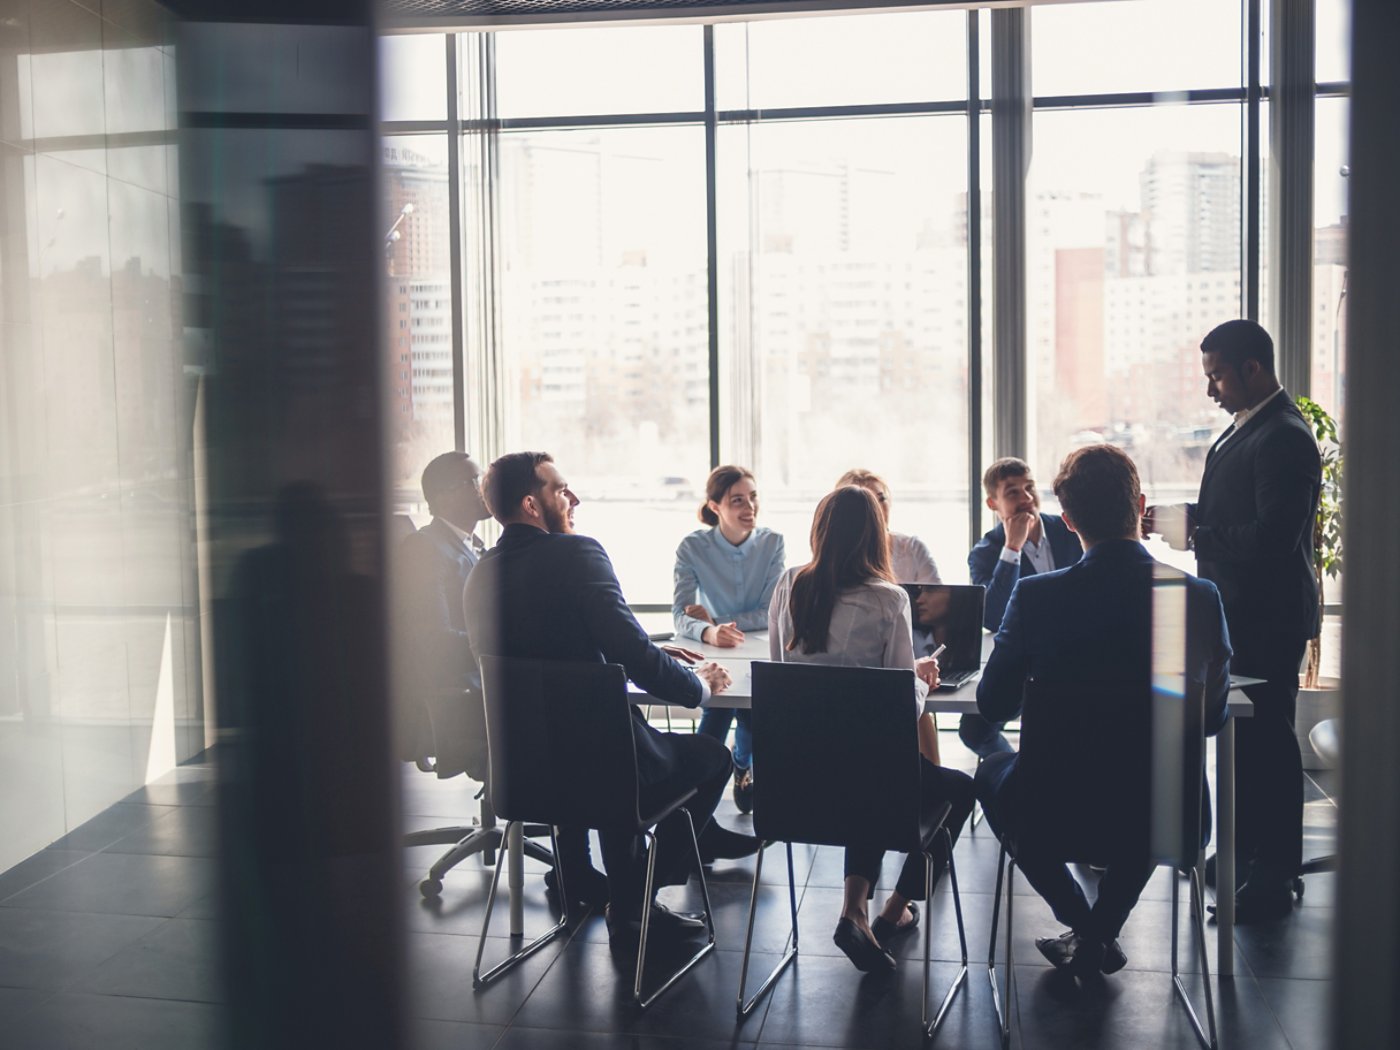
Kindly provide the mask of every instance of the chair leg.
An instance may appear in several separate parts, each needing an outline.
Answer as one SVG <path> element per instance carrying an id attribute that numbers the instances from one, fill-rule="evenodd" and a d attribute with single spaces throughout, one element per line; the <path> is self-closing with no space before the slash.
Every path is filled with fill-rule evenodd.
<path id="1" fill-rule="evenodd" d="M 1015 860 L 1003 843 L 1000 850 L 988 955 L 988 974 L 994 1008 L 1001 1034 L 1001 1043 L 1004 1050 L 1010 1046 L 1010 1022 L 1015 983 L 1012 933 L 1014 874 Z M 1006 960 L 1005 1003 L 1003 999 L 996 971 L 996 943 L 1002 896 L 1003 876 L 1006 889 L 1005 897 L 1006 905 L 1005 946 Z"/>
<path id="2" fill-rule="evenodd" d="M 949 830 L 945 826 L 939 830 L 948 862 L 948 869 L 960 943 L 961 966 L 957 976 L 945 995 L 934 1019 L 930 1022 L 928 1014 L 931 956 L 932 899 L 934 886 L 934 871 L 931 853 L 925 853 L 926 882 L 925 907 L 930 913 L 925 919 L 924 933 L 923 986 L 921 998 L 921 1018 L 925 1039 L 932 1039 L 937 1032 L 958 992 L 965 984 L 968 972 L 968 954 L 964 923 L 953 855 L 953 845 Z"/>
<path id="3" fill-rule="evenodd" d="M 1174 992 L 1185 1008 L 1198 1040 L 1205 1050 L 1217 1050 L 1218 1043 L 1213 995 L 1211 988 L 1208 952 L 1205 934 L 1203 896 L 1198 874 L 1194 868 L 1189 870 L 1191 889 L 1191 906 L 1199 952 L 1209 1034 L 1204 1029 L 1188 996 L 1179 970 L 1178 937 L 1179 893 L 1173 892 L 1172 909 L 1171 967 Z"/>
<path id="4" fill-rule="evenodd" d="M 738 992 L 736 1004 L 737 1013 L 740 1018 L 748 1016 L 756 1004 L 771 988 L 781 974 L 798 955 L 798 932 L 796 910 L 795 873 L 791 842 L 786 844 L 788 870 L 788 883 L 792 922 L 790 947 L 751 998 L 745 1001 L 744 995 L 746 986 L 764 851 L 760 849 L 756 859 Z"/>
<path id="5" fill-rule="evenodd" d="M 702 894 L 708 939 L 705 945 L 666 979 L 656 990 L 644 998 L 642 991 L 651 912 L 650 905 L 655 889 L 656 838 L 654 829 L 648 829 L 645 833 L 648 843 L 648 856 L 640 933 L 633 996 L 640 1009 L 644 1010 L 715 948 L 715 932 L 710 901 L 693 821 L 687 809 L 683 808 L 679 811 L 685 814 L 695 861 L 695 868 Z"/>
<path id="6" fill-rule="evenodd" d="M 493 827 L 488 829 L 476 828 L 454 841 L 452 848 L 438 858 L 429 869 L 426 875 L 418 884 L 420 895 L 425 899 L 431 900 L 440 897 L 443 887 L 443 878 L 447 872 L 469 857 L 479 853 L 484 855 L 494 853 L 501 846 L 501 828 Z M 411 833 L 404 836 L 404 846 L 442 844 L 443 839 L 435 837 L 454 829 L 435 829 L 431 831 Z"/>
<path id="7" fill-rule="evenodd" d="M 560 921 L 539 937 L 514 953 L 485 973 L 481 974 L 481 965 L 502 871 L 507 855 L 506 849 L 499 849 L 488 898 L 473 974 L 473 987 L 479 989 L 516 966 L 543 947 L 566 928 L 569 921 L 568 895 L 564 884 L 562 868 L 558 874 L 562 913 Z M 551 843 L 557 856 L 558 849 L 554 829 L 551 828 Z M 502 830 L 503 838 L 508 835 L 514 822 L 508 822 Z"/>

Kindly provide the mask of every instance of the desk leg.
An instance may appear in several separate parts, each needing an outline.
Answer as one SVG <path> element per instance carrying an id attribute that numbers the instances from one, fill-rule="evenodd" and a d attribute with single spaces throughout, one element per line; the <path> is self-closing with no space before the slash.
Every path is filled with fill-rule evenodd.
<path id="1" fill-rule="evenodd" d="M 1218 941 L 1218 977 L 1233 978 L 1234 954 L 1233 934 L 1235 903 L 1234 889 L 1235 883 L 1235 734 L 1234 719 L 1229 717 L 1217 737 L 1217 816 L 1218 822 L 1216 906 Z"/>
<path id="2" fill-rule="evenodd" d="M 523 935 L 523 866 L 524 862 L 523 845 L 523 826 L 518 823 L 511 825 L 507 846 L 508 850 L 509 892 L 510 907 L 509 922 L 509 932 L 512 937 Z"/>

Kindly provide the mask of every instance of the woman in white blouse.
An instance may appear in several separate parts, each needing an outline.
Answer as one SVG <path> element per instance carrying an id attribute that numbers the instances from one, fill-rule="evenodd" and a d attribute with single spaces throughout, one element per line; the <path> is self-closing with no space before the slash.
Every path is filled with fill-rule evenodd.
<path id="1" fill-rule="evenodd" d="M 844 486 L 827 495 L 817 507 L 811 534 L 812 563 L 783 573 L 774 594 L 768 617 L 770 653 L 772 661 L 915 669 L 916 677 L 910 712 L 919 719 L 922 807 L 929 813 L 946 801 L 952 806 L 946 825 L 955 841 L 973 806 L 973 780 L 959 771 L 941 768 L 933 718 L 921 710 L 928 689 L 938 684 L 937 660 L 931 656 L 916 661 L 913 654 L 910 605 L 906 592 L 892 581 L 886 523 L 875 495 L 863 486 Z M 895 937 L 916 927 L 919 916 L 915 902 L 924 892 L 923 855 L 908 855 L 895 888 L 873 923 L 868 919 L 868 904 L 880 874 L 882 851 L 847 849 L 845 859 L 845 888 L 842 912 L 834 934 L 834 941 L 861 971 L 894 969 L 895 959 L 884 947 Z"/>
<path id="2" fill-rule="evenodd" d="M 917 584 L 939 584 L 941 580 L 936 564 L 926 544 L 917 537 L 888 531 L 890 547 L 890 566 L 894 582 Z M 889 487 L 881 477 L 866 469 L 855 468 L 847 471 L 836 483 L 837 488 L 852 485 L 867 489 L 875 496 L 887 528 L 890 516 L 892 500 Z"/>

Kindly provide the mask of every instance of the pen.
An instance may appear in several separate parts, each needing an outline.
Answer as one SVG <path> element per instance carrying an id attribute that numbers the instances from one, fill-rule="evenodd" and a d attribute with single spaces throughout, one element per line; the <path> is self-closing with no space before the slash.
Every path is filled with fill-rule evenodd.
<path id="1" fill-rule="evenodd" d="M 946 643 L 939 645 L 935 651 L 931 655 L 932 658 L 936 658 L 942 654 L 946 648 Z"/>

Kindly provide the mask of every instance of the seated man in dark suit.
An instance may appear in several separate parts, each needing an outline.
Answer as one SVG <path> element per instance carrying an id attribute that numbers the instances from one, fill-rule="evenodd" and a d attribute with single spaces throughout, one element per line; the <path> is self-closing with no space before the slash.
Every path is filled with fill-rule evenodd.
<path id="1" fill-rule="evenodd" d="M 466 582 L 486 548 L 475 531 L 478 524 L 490 516 L 480 492 L 481 467 L 466 453 L 453 451 L 435 457 L 424 470 L 421 481 L 424 498 L 433 517 L 425 527 L 406 536 L 400 544 L 399 574 L 402 586 L 399 603 L 399 623 L 408 659 L 408 689 L 416 712 L 431 712 L 431 725 L 409 726 L 405 736 L 410 758 L 432 753 L 441 776 L 464 771 L 475 780 L 486 780 L 488 764 L 480 674 L 467 631 L 462 600 Z M 568 873 L 566 883 L 575 902 L 600 908 L 606 904 L 606 883 L 603 874 L 592 867 L 585 833 L 568 836 L 560 845 Z M 546 889 L 558 892 L 555 871 L 545 874 Z M 429 733 L 426 745 L 419 741 Z"/>
<path id="2" fill-rule="evenodd" d="M 1039 495 L 1029 464 L 1017 457 L 1004 457 L 993 462 L 984 473 L 983 482 L 987 507 L 996 513 L 999 523 L 979 540 L 968 556 L 971 583 L 987 588 L 983 625 L 992 632 L 998 630 L 1013 589 L 1020 578 L 1067 567 L 1080 560 L 1081 548 L 1078 538 L 1068 529 L 1060 516 L 1041 512 Z M 1006 720 L 992 723 L 977 713 L 967 713 L 960 718 L 959 735 L 963 743 L 981 758 L 1013 749 L 1001 732 Z"/>
<path id="3" fill-rule="evenodd" d="M 526 452 L 506 455 L 493 462 L 482 485 L 488 506 L 505 529 L 498 544 L 484 555 L 468 582 L 463 602 L 477 653 L 523 658 L 608 662 L 622 665 L 631 680 L 658 698 L 694 707 L 731 684 L 727 671 L 713 663 L 701 663 L 692 672 L 653 644 L 628 608 L 607 554 L 596 540 L 573 533 L 574 510 L 580 504 L 548 454 Z M 644 811 L 649 788 L 664 798 L 693 787 L 697 792 L 688 804 L 704 859 L 733 858 L 758 852 L 759 840 L 720 828 L 710 819 L 734 768 L 726 746 L 703 735 L 662 733 L 650 726 L 634 706 L 633 730 Z M 607 873 L 609 934 L 615 940 L 635 937 L 643 905 L 645 846 L 636 833 L 600 830 L 604 866 Z M 688 833 L 679 811 L 658 827 L 657 881 L 659 885 L 682 883 L 688 874 Z M 700 917 L 671 912 L 651 901 L 653 933 L 693 932 L 704 928 Z"/>
<path id="4" fill-rule="evenodd" d="M 1225 719 L 1230 650 L 1223 609 L 1215 586 L 1155 562 L 1139 542 L 1143 499 L 1133 461 L 1113 445 L 1097 445 L 1078 450 L 1067 456 L 1053 489 L 1061 501 L 1065 524 L 1080 536 L 1086 553 L 1074 566 L 1021 580 L 1013 592 L 978 689 L 978 707 L 988 719 L 1003 719 L 1018 709 L 1029 679 L 1070 719 L 1088 695 L 1123 682 L 1142 682 L 1141 690 L 1127 689 L 1124 702 L 1142 704 L 1142 719 L 1151 722 L 1151 682 L 1166 663 L 1186 686 L 1204 688 L 1206 732 L 1217 733 Z M 1054 782 L 1065 773 L 1056 756 L 1033 754 L 1034 740 L 1025 738 L 1020 752 L 989 756 L 976 772 L 976 791 L 994 831 L 1017 839 L 1017 863 L 1069 932 L 1036 943 L 1051 962 L 1080 976 L 1114 972 L 1127 963 L 1116 939 L 1155 866 L 1146 844 L 1147 804 L 1142 806 L 1142 824 L 1122 827 L 1119 837 L 1142 847 L 1116 850 L 1101 878 L 1097 900 L 1092 907 L 1065 864 L 1038 857 L 1029 814 L 1038 799 L 1055 792 Z M 1182 595 L 1184 652 L 1154 652 L 1154 583 Z M 1112 756 L 1122 744 L 1106 731 L 1088 750 Z M 1073 806 L 1059 816 L 1062 829 L 1075 829 Z M 1102 783 L 1102 797 L 1112 799 L 1115 783 Z"/>

